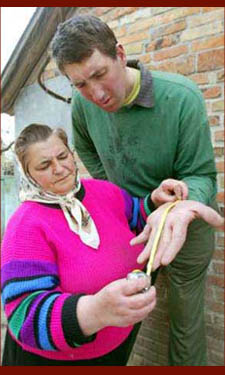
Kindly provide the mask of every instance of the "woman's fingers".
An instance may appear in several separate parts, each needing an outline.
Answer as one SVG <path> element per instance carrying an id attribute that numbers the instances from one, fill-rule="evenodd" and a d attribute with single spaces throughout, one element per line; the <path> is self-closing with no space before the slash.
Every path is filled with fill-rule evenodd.
<path id="1" fill-rule="evenodd" d="M 149 224 L 147 223 L 144 228 L 142 232 L 137 236 L 133 238 L 130 242 L 130 245 L 135 245 L 147 242 L 147 241 L 149 238 L 151 232 L 151 228 Z"/>

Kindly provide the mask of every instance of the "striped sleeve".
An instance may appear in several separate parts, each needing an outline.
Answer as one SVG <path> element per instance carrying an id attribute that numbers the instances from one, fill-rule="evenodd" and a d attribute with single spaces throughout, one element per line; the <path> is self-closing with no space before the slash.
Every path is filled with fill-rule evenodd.
<path id="1" fill-rule="evenodd" d="M 133 197 L 127 192 L 123 189 L 121 189 L 125 204 L 125 213 L 131 230 L 137 232 L 135 233 L 140 233 L 145 225 L 148 214 L 149 216 L 153 210 L 150 194 L 143 198 Z"/>
<path id="2" fill-rule="evenodd" d="M 20 342 L 34 348 L 53 351 L 66 351 L 72 348 L 78 347 L 83 344 L 94 340 L 96 335 L 93 335 L 88 337 L 84 336 L 79 326 L 76 314 L 76 306 L 81 294 L 76 295 L 68 293 L 63 293 L 59 285 L 59 279 L 56 265 L 47 261 L 23 260 L 13 260 L 5 264 L 2 268 L 1 274 L 2 290 L 2 301 L 8 321 L 9 329 L 14 337 Z"/>

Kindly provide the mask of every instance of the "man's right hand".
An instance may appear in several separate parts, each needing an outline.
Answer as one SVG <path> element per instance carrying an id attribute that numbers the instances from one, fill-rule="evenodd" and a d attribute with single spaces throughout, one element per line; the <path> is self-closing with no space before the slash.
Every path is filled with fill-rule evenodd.
<path id="1" fill-rule="evenodd" d="M 186 184 L 182 181 L 177 180 L 173 179 L 165 179 L 159 186 L 159 187 L 154 190 L 151 195 L 151 199 L 155 206 L 156 207 L 158 207 L 163 204 L 169 202 L 173 202 L 177 200 L 183 200 L 187 199 L 188 195 L 188 188 Z"/>

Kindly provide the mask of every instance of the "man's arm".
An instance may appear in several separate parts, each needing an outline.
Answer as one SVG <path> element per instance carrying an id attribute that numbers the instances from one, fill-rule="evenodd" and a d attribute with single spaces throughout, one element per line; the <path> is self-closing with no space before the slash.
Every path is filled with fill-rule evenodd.
<path id="1" fill-rule="evenodd" d="M 210 132 L 204 100 L 199 89 L 193 85 L 193 90 L 190 90 L 183 99 L 182 108 L 180 115 L 179 136 L 177 148 L 176 158 L 174 162 L 174 168 L 175 178 L 183 181 L 187 184 L 189 192 L 187 199 L 201 202 L 208 205 L 215 197 L 217 192 L 216 185 L 216 170 Z"/>

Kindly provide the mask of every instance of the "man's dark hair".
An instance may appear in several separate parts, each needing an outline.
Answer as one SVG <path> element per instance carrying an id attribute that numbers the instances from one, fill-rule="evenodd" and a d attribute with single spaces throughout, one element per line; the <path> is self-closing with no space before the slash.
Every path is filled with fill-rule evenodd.
<path id="1" fill-rule="evenodd" d="M 113 32 L 108 25 L 96 17 L 88 15 L 78 15 L 58 25 L 56 33 L 51 43 L 52 54 L 60 71 L 63 73 L 65 64 L 79 63 L 91 56 L 95 49 L 97 49 L 102 53 L 114 59 L 116 58 L 116 47 L 117 41 Z"/>

